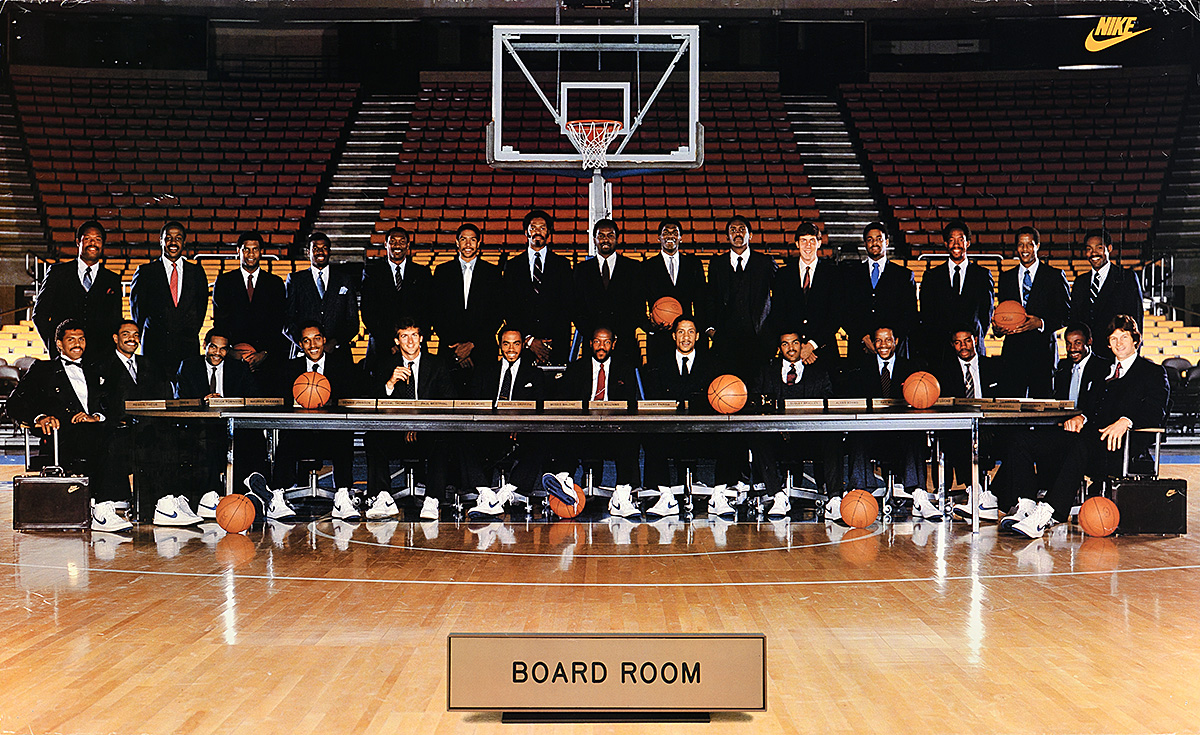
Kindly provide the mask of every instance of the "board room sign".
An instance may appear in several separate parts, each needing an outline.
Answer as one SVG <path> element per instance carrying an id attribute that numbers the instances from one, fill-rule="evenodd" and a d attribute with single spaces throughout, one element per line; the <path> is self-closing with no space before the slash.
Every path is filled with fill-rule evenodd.
<path id="1" fill-rule="evenodd" d="M 766 709 L 765 636 L 756 634 L 634 635 L 498 634 L 451 634 L 448 638 L 448 706 L 450 710 L 561 711 L 746 711 Z"/>

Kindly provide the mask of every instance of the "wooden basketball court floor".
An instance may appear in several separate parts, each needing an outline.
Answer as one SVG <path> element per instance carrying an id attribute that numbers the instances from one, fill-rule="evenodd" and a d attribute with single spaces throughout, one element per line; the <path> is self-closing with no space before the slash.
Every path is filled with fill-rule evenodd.
<path id="1" fill-rule="evenodd" d="M 1200 547 L 1197 536 L 1084 539 L 1077 526 L 1061 526 L 1039 543 L 998 536 L 991 525 L 973 538 L 965 524 L 899 523 L 861 533 L 814 523 L 640 523 L 623 530 L 604 523 L 510 523 L 506 525 L 389 523 L 337 529 L 328 521 L 222 539 L 201 532 L 139 527 L 125 543 L 102 535 L 12 533 L 10 492 L 0 494 L 0 733 L 512 733 L 521 732 L 954 733 L 1127 733 L 1200 732 Z M 507 725 L 497 713 L 446 712 L 446 635 L 452 632 L 760 632 L 767 636 L 768 709 L 764 712 L 714 714 L 711 724 L 580 725 Z M 1165 476 L 1200 479 L 1196 466 L 1167 466 Z"/>

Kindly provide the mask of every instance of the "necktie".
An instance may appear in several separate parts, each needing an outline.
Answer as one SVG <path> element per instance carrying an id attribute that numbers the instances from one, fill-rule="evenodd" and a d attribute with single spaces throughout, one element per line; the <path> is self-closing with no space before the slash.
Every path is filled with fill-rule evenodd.
<path id="1" fill-rule="evenodd" d="M 952 284 L 952 289 L 956 295 L 961 295 L 961 265 L 956 265 L 954 269 L 954 274 Z"/>
<path id="2" fill-rule="evenodd" d="M 131 377 L 136 385 L 137 382 L 137 370 L 135 362 L 132 357 L 127 359 L 127 367 Z"/>
<path id="3" fill-rule="evenodd" d="M 676 282 L 676 270 L 675 261 L 673 257 L 668 257 L 667 259 L 669 278 L 674 286 Z"/>
<path id="4" fill-rule="evenodd" d="M 210 370 L 209 393 L 214 394 L 218 393 L 216 368 L 211 366 Z"/>
<path id="5" fill-rule="evenodd" d="M 416 399 L 416 374 L 412 362 L 405 360 L 401 363 L 406 367 L 412 370 L 412 374 L 408 382 L 402 383 L 401 394 L 401 398 Z"/>
<path id="6" fill-rule="evenodd" d="M 877 262 L 872 264 L 871 277 L 871 284 L 873 289 L 877 286 L 880 275 L 879 266 Z"/>
<path id="7" fill-rule="evenodd" d="M 738 256 L 737 260 L 737 264 L 736 273 L 740 274 L 744 273 L 744 264 L 742 258 L 742 256 Z"/>
<path id="8" fill-rule="evenodd" d="M 513 380 L 512 369 L 511 363 L 506 367 L 500 389 L 499 398 L 505 400 L 511 400 Z"/>
<path id="9" fill-rule="evenodd" d="M 608 262 L 606 258 L 602 263 L 601 271 L 602 283 L 605 289 L 607 289 L 610 282 L 611 274 Z"/>
<path id="10" fill-rule="evenodd" d="M 795 363 L 791 363 L 789 370 L 786 377 L 786 383 L 789 385 L 793 385 L 797 383 L 798 375 Z"/>
<path id="11" fill-rule="evenodd" d="M 322 273 L 319 269 L 317 272 L 317 287 L 319 298 L 323 299 L 325 295 L 326 288 Z"/>
<path id="12" fill-rule="evenodd" d="M 248 301 L 252 301 L 254 292 L 253 274 L 247 275 L 247 293 Z"/>
<path id="13" fill-rule="evenodd" d="M 543 269 L 541 255 L 539 251 L 535 256 L 533 270 L 533 289 L 535 294 L 540 294 L 542 283 Z"/>
<path id="14" fill-rule="evenodd" d="M 1080 364 L 1077 364 L 1072 367 L 1072 376 L 1069 390 L 1068 399 L 1077 403 L 1081 386 L 1081 375 L 1082 373 Z"/>
<path id="15" fill-rule="evenodd" d="M 1109 380 L 1118 380 L 1121 376 L 1121 363 L 1118 361 L 1115 365 L 1115 369 L 1113 374 Z"/>
<path id="16" fill-rule="evenodd" d="M 598 401 L 606 400 L 606 377 L 603 363 L 601 364 L 596 379 L 596 391 L 593 400 Z"/>
<path id="17" fill-rule="evenodd" d="M 82 280 L 82 284 L 85 290 L 85 291 L 89 291 L 93 284 L 93 281 L 91 273 L 91 268 L 89 265 L 85 270 L 85 272 Z"/>
<path id="18" fill-rule="evenodd" d="M 179 302 L 179 285 L 178 264 L 173 262 L 169 285 L 171 294 L 174 305 L 177 307 Z"/>
<path id="19" fill-rule="evenodd" d="M 1096 271 L 1093 276 L 1090 292 L 1091 302 L 1093 304 L 1097 301 L 1101 288 L 1101 279 L 1100 272 Z"/>
<path id="20" fill-rule="evenodd" d="M 811 282 L 811 266 L 806 266 L 805 269 L 803 282 L 802 287 L 805 292 L 808 292 Z"/>
<path id="21" fill-rule="evenodd" d="M 681 376 L 685 378 L 689 377 L 689 371 L 688 362 L 689 358 L 686 356 L 681 357 Z"/>
<path id="22" fill-rule="evenodd" d="M 1022 286 L 1022 295 L 1021 300 L 1023 306 L 1027 304 L 1032 284 L 1032 279 L 1028 269 L 1024 269 L 1024 276 Z"/>
<path id="23" fill-rule="evenodd" d="M 887 362 L 885 362 L 882 367 L 881 374 L 881 385 L 883 397 L 891 397 L 891 377 Z"/>
<path id="24" fill-rule="evenodd" d="M 313 362 L 310 366 L 310 372 L 314 372 L 319 373 L 321 372 L 320 367 L 320 363 Z"/>
<path id="25" fill-rule="evenodd" d="M 395 287 L 398 292 L 402 290 L 403 284 L 403 275 L 401 269 L 398 267 L 396 267 L 394 275 L 395 275 Z"/>
<path id="26" fill-rule="evenodd" d="M 964 367 L 964 384 L 966 397 L 971 398 L 975 398 L 975 385 L 969 364 Z"/>

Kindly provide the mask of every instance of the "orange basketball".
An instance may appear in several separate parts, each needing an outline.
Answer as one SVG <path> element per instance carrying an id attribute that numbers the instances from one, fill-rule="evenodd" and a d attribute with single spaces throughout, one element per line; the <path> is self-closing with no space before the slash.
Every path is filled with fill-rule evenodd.
<path id="1" fill-rule="evenodd" d="M 238 567 L 254 558 L 256 552 L 255 543 L 243 534 L 229 534 L 217 541 L 216 554 L 218 562 L 227 567 Z"/>
<path id="2" fill-rule="evenodd" d="M 569 505 L 552 495 L 549 496 L 549 502 L 552 512 L 561 518 L 567 519 L 577 517 L 583 510 L 586 503 L 586 496 L 582 488 L 578 484 L 574 484 L 574 489 L 577 499 L 574 505 Z"/>
<path id="3" fill-rule="evenodd" d="M 1013 300 L 1007 300 L 998 304 L 994 312 L 992 321 L 996 325 L 1007 329 L 1019 326 L 1026 320 L 1026 311 L 1019 301 Z"/>
<path id="4" fill-rule="evenodd" d="M 730 414 L 735 413 L 743 408 L 747 399 L 747 389 L 745 383 L 735 375 L 724 374 L 717 377 L 710 383 L 707 393 L 708 400 L 713 409 L 722 414 Z"/>
<path id="5" fill-rule="evenodd" d="M 255 520 L 256 512 L 254 505 L 248 497 L 242 494 L 230 494 L 220 500 L 215 510 L 216 520 L 219 526 L 229 534 L 238 534 L 249 528 Z"/>
<path id="6" fill-rule="evenodd" d="M 940 385 L 936 377 L 926 371 L 919 371 L 911 374 L 903 383 L 903 396 L 910 406 L 917 409 L 925 409 L 934 405 L 940 396 Z"/>
<path id="7" fill-rule="evenodd" d="M 241 342 L 231 346 L 229 349 L 233 357 L 240 360 L 244 360 L 248 356 L 255 353 L 257 351 L 252 344 Z"/>
<path id="8" fill-rule="evenodd" d="M 658 324 L 665 327 L 669 327 L 673 325 L 675 319 L 683 314 L 683 310 L 679 301 L 673 297 L 665 296 L 656 300 L 651 311 L 651 318 Z"/>
<path id="9" fill-rule="evenodd" d="M 330 381 L 322 374 L 315 372 L 306 372 L 298 376 L 292 385 L 292 394 L 297 404 L 306 409 L 314 409 L 322 407 L 329 400 L 331 393 Z"/>
<path id="10" fill-rule="evenodd" d="M 842 499 L 840 508 L 842 520 L 848 525 L 855 528 L 865 528 L 873 523 L 878 516 L 879 506 L 872 494 L 863 489 L 849 491 Z"/>
<path id="11" fill-rule="evenodd" d="M 1087 535 L 1095 537 L 1106 537 L 1110 535 L 1116 530 L 1119 523 L 1119 512 L 1115 503 L 1108 498 L 1097 496 L 1085 500 L 1080 509 L 1077 521 Z"/>

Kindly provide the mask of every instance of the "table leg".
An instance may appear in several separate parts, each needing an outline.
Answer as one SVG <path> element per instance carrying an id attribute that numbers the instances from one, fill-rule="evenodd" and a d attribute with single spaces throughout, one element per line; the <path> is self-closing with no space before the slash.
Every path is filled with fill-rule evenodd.
<path id="1" fill-rule="evenodd" d="M 970 478 L 971 486 L 968 490 L 968 496 L 972 511 L 971 516 L 972 533 L 978 533 L 980 520 L 979 511 L 980 468 L 979 463 L 979 420 L 972 418 L 970 431 L 971 439 L 971 469 Z"/>

